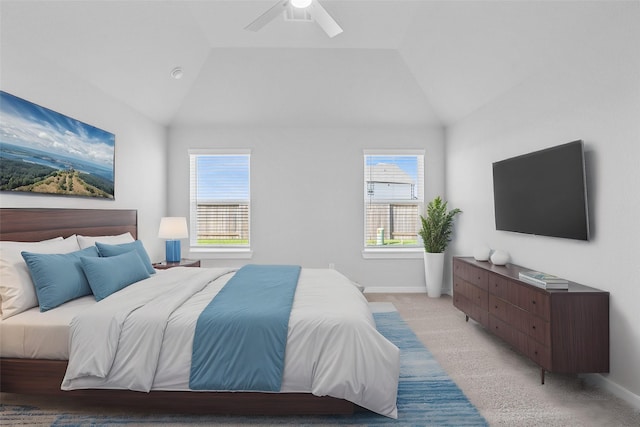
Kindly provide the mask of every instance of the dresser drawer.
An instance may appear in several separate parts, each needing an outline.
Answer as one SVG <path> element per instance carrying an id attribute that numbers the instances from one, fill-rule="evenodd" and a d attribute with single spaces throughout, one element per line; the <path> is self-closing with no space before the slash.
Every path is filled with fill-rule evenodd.
<path id="1" fill-rule="evenodd" d="M 471 305 L 468 299 L 463 295 L 459 293 L 454 293 L 453 299 L 453 303 L 455 307 L 456 307 L 460 310 L 467 315 L 469 314 L 469 309 Z"/>
<path id="2" fill-rule="evenodd" d="M 551 351 L 550 347 L 545 346 L 533 340 L 529 340 L 528 345 L 528 350 L 526 355 L 533 361 L 540 366 L 546 370 L 552 371 L 551 360 Z"/>
<path id="3" fill-rule="evenodd" d="M 504 300 L 494 295 L 490 294 L 489 297 L 489 303 L 488 310 L 490 314 L 503 321 L 509 323 L 513 323 L 513 305 L 509 304 Z"/>
<path id="4" fill-rule="evenodd" d="M 473 303 L 479 307 L 484 311 L 488 311 L 488 295 L 487 291 L 476 286 L 470 285 L 471 291 L 473 298 Z"/>
<path id="5" fill-rule="evenodd" d="M 464 297 L 469 300 L 472 304 L 480 306 L 483 310 L 487 311 L 488 307 L 488 295 L 486 291 L 472 284 L 465 281 L 458 277 L 454 277 L 453 287 L 454 291 L 454 295 L 460 295 Z"/>
<path id="6" fill-rule="evenodd" d="M 511 345 L 517 348 L 518 346 L 518 334 L 516 330 L 511 326 L 493 315 L 489 315 L 489 329 L 492 333 L 501 338 L 506 342 Z"/>
<path id="7" fill-rule="evenodd" d="M 522 284 L 518 284 L 518 298 L 517 303 L 519 307 L 526 311 L 541 317 L 548 321 L 550 320 L 550 308 L 549 295 L 532 287 Z"/>
<path id="8" fill-rule="evenodd" d="M 453 291 L 454 295 L 461 295 L 465 297 L 466 298 L 470 298 L 469 291 L 470 284 L 469 286 L 466 281 L 464 281 L 462 277 L 458 276 L 454 276 L 453 279 Z"/>
<path id="9" fill-rule="evenodd" d="M 550 331 L 550 323 L 539 317 L 524 311 L 520 310 L 520 318 L 518 322 L 518 329 L 545 346 L 549 346 L 551 344 Z"/>
<path id="10" fill-rule="evenodd" d="M 483 309 L 469 300 L 463 296 L 459 295 L 454 295 L 453 300 L 454 306 L 483 326 L 487 328 L 488 322 L 488 314 L 486 310 L 487 309 Z"/>
<path id="11" fill-rule="evenodd" d="M 456 276 L 464 280 L 468 280 L 468 269 L 472 268 L 468 265 L 468 264 L 464 262 L 454 258 L 453 263 L 453 276 L 456 277 Z"/>
<path id="12" fill-rule="evenodd" d="M 508 279 L 493 273 L 489 273 L 488 280 L 488 288 L 489 292 L 503 299 L 508 299 Z"/>
<path id="13" fill-rule="evenodd" d="M 471 267 L 468 272 L 468 281 L 474 285 L 486 291 L 488 290 L 488 279 L 489 273 L 485 270 L 479 268 Z"/>
<path id="14" fill-rule="evenodd" d="M 468 315 L 475 320 L 482 326 L 487 327 L 488 323 L 488 312 L 480 307 L 472 304 L 469 311 Z"/>

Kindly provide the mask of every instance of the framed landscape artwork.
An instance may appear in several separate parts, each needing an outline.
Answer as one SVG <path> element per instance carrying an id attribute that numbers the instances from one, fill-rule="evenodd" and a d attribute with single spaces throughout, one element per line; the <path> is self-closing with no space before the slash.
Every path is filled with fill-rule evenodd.
<path id="1" fill-rule="evenodd" d="M 0 190 L 5 191 L 114 199 L 114 179 L 115 135 L 0 90 Z"/>

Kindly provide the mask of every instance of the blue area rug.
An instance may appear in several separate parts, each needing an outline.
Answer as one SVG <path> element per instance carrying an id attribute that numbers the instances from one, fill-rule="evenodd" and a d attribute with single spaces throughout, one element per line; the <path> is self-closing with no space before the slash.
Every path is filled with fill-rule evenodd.
<path id="1" fill-rule="evenodd" d="M 53 414 L 49 411 L 42 411 L 37 408 L 11 405 L 0 405 L 0 425 L 37 425 L 49 424 L 53 426 L 165 425 L 294 425 L 298 426 L 341 425 L 366 426 L 487 426 L 488 424 L 453 381 L 448 376 L 396 311 L 373 313 L 380 332 L 401 349 L 401 361 L 400 380 L 398 392 L 398 419 L 394 420 L 368 412 L 357 413 L 352 416 L 284 417 L 244 417 L 164 415 L 129 415 L 111 416 L 96 414 L 89 415 L 76 413 L 57 413 Z"/>

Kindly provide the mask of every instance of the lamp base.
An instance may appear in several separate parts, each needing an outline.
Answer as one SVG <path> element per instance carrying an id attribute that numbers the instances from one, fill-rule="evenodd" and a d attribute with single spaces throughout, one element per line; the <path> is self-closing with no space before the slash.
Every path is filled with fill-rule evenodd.
<path id="1" fill-rule="evenodd" d="M 179 262 L 181 259 L 181 249 L 180 240 L 166 240 L 166 262 Z"/>

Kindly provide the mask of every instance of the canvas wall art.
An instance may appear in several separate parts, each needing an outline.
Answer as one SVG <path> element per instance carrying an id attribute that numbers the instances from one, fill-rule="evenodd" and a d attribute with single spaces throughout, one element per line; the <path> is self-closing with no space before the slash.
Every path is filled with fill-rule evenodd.
<path id="1" fill-rule="evenodd" d="M 0 190 L 5 191 L 114 199 L 114 179 L 115 135 L 0 90 Z"/>

